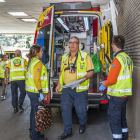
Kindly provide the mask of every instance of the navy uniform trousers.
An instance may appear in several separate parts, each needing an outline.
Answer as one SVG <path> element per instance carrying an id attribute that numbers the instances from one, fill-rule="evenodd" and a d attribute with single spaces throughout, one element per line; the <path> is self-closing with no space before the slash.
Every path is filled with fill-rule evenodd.
<path id="1" fill-rule="evenodd" d="M 78 92 L 77 93 L 75 88 L 73 89 L 69 88 L 65 88 L 64 90 L 63 88 L 61 99 L 61 106 L 63 121 L 64 132 L 68 134 L 71 134 L 72 132 L 72 108 L 74 104 L 76 112 L 76 113 L 79 119 L 80 126 L 81 125 L 86 125 L 87 121 L 87 111 L 88 103 L 87 96 L 88 92 L 86 91 Z"/>
<path id="2" fill-rule="evenodd" d="M 39 111 L 38 110 L 39 102 L 38 97 L 39 99 L 39 93 L 37 93 L 27 92 L 28 95 L 30 100 L 31 105 L 30 120 L 30 126 L 29 130 L 32 136 L 32 140 L 39 140 L 41 137 L 40 132 L 35 130 L 36 124 L 35 116 L 35 112 Z"/>
<path id="3" fill-rule="evenodd" d="M 12 104 L 13 108 L 17 108 L 18 104 L 22 105 L 24 101 L 26 95 L 25 86 L 25 80 L 19 80 L 15 81 L 12 81 L 10 82 L 11 84 L 12 100 Z M 18 100 L 18 86 L 20 90 L 20 94 L 19 101 Z"/>
<path id="4" fill-rule="evenodd" d="M 128 100 L 128 97 L 123 98 L 111 96 L 110 98 L 108 111 L 110 126 L 112 132 L 113 138 L 113 140 L 128 140 L 128 131 L 126 119 L 126 104 Z"/>

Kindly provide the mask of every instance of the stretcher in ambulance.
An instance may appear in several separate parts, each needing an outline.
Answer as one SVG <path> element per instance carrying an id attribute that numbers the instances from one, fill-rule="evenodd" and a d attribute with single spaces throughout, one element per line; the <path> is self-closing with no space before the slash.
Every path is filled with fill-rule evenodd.
<path id="1" fill-rule="evenodd" d="M 103 81 L 106 77 L 108 73 L 108 69 L 110 65 L 113 58 L 113 53 L 111 47 L 111 41 L 113 35 L 117 34 L 116 18 L 116 14 L 114 9 L 115 6 L 113 0 L 111 0 L 106 6 L 102 13 L 100 10 L 100 5 L 96 4 L 97 5 L 91 5 L 91 2 L 77 2 L 55 3 L 51 3 L 49 8 L 44 8 L 43 12 L 39 17 L 36 29 L 35 36 L 34 44 L 42 45 L 43 49 L 43 57 L 42 61 L 46 66 L 48 73 L 49 88 L 49 92 L 47 98 L 48 106 L 59 106 L 61 99 L 61 92 L 56 94 L 55 89 L 56 85 L 57 86 L 59 75 L 61 63 L 61 56 L 64 54 L 69 52 L 69 41 L 70 37 L 75 36 L 79 38 L 80 43 L 79 50 L 85 51 L 90 55 L 97 54 L 97 58 L 101 66 L 100 72 L 93 75 L 90 79 L 90 86 L 88 92 L 89 107 L 97 108 L 108 103 L 108 98 L 105 91 L 103 92 L 99 91 L 100 81 Z"/>

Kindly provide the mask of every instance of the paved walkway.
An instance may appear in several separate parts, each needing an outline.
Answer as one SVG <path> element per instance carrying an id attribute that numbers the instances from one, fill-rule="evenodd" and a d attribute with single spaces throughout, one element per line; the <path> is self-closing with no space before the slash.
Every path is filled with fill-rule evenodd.
<path id="1" fill-rule="evenodd" d="M 13 109 L 11 103 L 11 95 L 10 84 L 6 87 L 7 91 L 6 100 L 0 100 L 0 140 L 30 140 L 29 137 L 29 130 L 28 132 L 29 126 L 30 106 L 30 102 L 28 96 L 26 96 L 23 106 L 25 110 L 24 112 L 13 113 Z M 84 134 L 79 134 L 79 126 L 78 119 L 76 115 L 75 110 L 73 110 L 73 128 L 72 126 L 73 137 L 72 137 L 67 140 L 112 140 L 112 136 L 109 125 L 107 111 L 100 111 L 97 109 L 89 109 L 88 114 L 88 122 L 86 128 L 86 130 Z M 54 125 L 43 132 L 46 137 L 50 140 L 57 140 L 58 136 L 62 134 L 63 132 L 63 122 L 61 113 L 61 109 L 59 107 L 57 108 L 50 108 L 52 118 Z M 0 94 L 1 92 L 1 85 L 0 87 Z M 130 139 L 128 140 L 132 140 L 134 139 Z"/>

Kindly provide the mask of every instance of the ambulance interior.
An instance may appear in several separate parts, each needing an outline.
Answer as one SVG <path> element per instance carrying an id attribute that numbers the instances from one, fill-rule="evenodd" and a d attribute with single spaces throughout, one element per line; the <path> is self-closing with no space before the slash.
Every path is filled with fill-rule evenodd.
<path id="1" fill-rule="evenodd" d="M 98 40 L 98 32 L 101 28 L 101 25 L 99 17 L 97 15 L 93 16 L 86 15 L 63 15 L 56 18 L 55 17 L 54 36 L 54 47 L 53 66 L 53 75 L 52 73 L 53 78 L 52 80 L 54 85 L 53 89 L 53 93 L 55 93 L 55 87 L 57 86 L 59 75 L 61 63 L 61 56 L 64 54 L 69 52 L 69 39 L 73 36 L 77 36 L 79 39 L 80 43 L 79 50 L 85 51 L 86 52 L 90 55 L 94 54 L 95 53 L 99 53 L 97 52 Z M 98 86 L 99 88 L 99 75 L 98 73 L 93 75 L 90 79 L 90 87 L 88 91 L 89 95 L 99 93 Z"/>

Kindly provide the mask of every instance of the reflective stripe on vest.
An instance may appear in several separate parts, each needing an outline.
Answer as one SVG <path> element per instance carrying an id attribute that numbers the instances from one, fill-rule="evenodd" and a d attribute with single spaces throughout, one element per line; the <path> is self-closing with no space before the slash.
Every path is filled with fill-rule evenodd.
<path id="1" fill-rule="evenodd" d="M 83 60 L 81 61 L 85 61 L 84 58 L 85 60 L 84 56 L 84 52 L 82 51 L 81 51 L 81 56 Z"/>
<path id="2" fill-rule="evenodd" d="M 79 86 L 76 88 L 81 89 L 87 89 L 89 87 L 89 83 L 87 86 Z"/>
<path id="3" fill-rule="evenodd" d="M 66 58 L 69 53 L 68 53 L 64 55 L 64 61 L 62 62 L 64 62 Z"/>
<path id="4" fill-rule="evenodd" d="M 33 78 L 33 75 L 26 74 L 26 77 L 31 78 Z M 41 80 L 47 80 L 47 77 L 40 77 Z"/>
<path id="5" fill-rule="evenodd" d="M 26 69 L 12 69 L 14 70 L 10 70 L 10 72 L 17 71 L 26 71 Z"/>
<path id="6" fill-rule="evenodd" d="M 130 89 L 117 90 L 112 89 L 108 88 L 107 90 L 110 92 L 115 93 L 118 91 L 122 93 L 128 92 L 132 92 L 132 88 Z"/>
<path id="7" fill-rule="evenodd" d="M 84 76 L 88 73 L 87 72 L 85 73 L 77 73 L 77 76 Z"/>
<path id="8" fill-rule="evenodd" d="M 24 76 L 20 76 L 16 77 L 11 77 L 11 79 L 22 79 L 26 77 Z"/>
<path id="9" fill-rule="evenodd" d="M 113 134 L 113 138 L 119 139 L 122 138 L 122 134 Z"/>
<path id="10" fill-rule="evenodd" d="M 26 88 L 30 90 L 34 90 L 38 91 L 36 87 L 27 86 L 26 84 Z M 42 88 L 42 91 L 48 91 L 48 88 Z"/>
<path id="11" fill-rule="evenodd" d="M 6 75 L 4 73 L 0 73 L 0 75 Z"/>
<path id="12" fill-rule="evenodd" d="M 122 131 L 123 133 L 128 132 L 128 128 L 122 128 Z"/>
<path id="13" fill-rule="evenodd" d="M 119 80 L 132 78 L 132 74 L 130 75 L 122 76 L 118 76 L 117 80 L 118 79 Z"/>
<path id="14" fill-rule="evenodd" d="M 6 70 L 0 69 L 0 71 L 4 71 Z"/>

